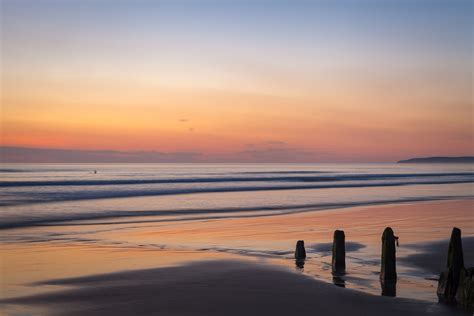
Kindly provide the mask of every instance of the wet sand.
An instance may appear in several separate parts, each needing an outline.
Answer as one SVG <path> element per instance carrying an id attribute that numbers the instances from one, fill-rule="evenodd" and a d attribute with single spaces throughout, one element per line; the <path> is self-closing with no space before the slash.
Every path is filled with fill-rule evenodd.
<path id="1" fill-rule="evenodd" d="M 2 244 L 0 251 L 2 275 L 0 297 L 9 300 L 0 306 L 7 314 L 27 313 L 48 314 L 139 314 L 161 313 L 168 315 L 277 314 L 303 312 L 340 315 L 400 315 L 449 315 L 463 312 L 436 303 L 436 279 L 445 263 L 448 241 L 452 227 L 456 226 L 462 228 L 466 266 L 473 266 L 474 228 L 473 200 L 460 200 L 386 205 L 311 212 L 277 216 L 181 222 L 101 225 L 91 223 L 87 227 L 65 225 L 3 231 L 12 242 Z M 381 233 L 386 226 L 391 226 L 399 237 L 401 245 L 397 249 L 399 278 L 396 291 L 397 298 L 379 296 L 382 290 L 378 279 Z M 342 280 L 347 289 L 334 286 L 330 270 L 330 247 L 334 229 L 345 229 L 347 246 L 347 274 Z M 293 257 L 295 242 L 300 239 L 305 239 L 308 257 L 303 269 L 296 268 Z M 34 236 L 38 242 L 32 243 L 29 236 Z"/>
<path id="2" fill-rule="evenodd" d="M 416 253 L 400 258 L 400 261 L 405 264 L 415 267 L 423 271 L 437 275 L 446 268 L 447 260 L 447 251 L 442 251 L 449 248 L 449 240 L 443 240 L 441 241 L 431 242 L 424 245 L 415 244 L 411 246 L 416 252 Z M 474 237 L 464 237 L 462 240 L 464 255 L 464 260 L 466 267 L 470 267 L 474 266 Z"/>
<path id="3" fill-rule="evenodd" d="M 275 267 L 239 261 L 214 261 L 205 263 L 198 263 L 177 267 L 133 271 L 99 275 L 79 278 L 45 281 L 44 284 L 68 285 L 74 288 L 66 291 L 9 300 L 9 303 L 26 304 L 47 312 L 51 315 L 193 315 L 288 315 L 307 314 L 344 316 L 351 315 L 470 315 L 453 307 L 413 300 L 371 296 L 361 292 L 341 288 Z"/>

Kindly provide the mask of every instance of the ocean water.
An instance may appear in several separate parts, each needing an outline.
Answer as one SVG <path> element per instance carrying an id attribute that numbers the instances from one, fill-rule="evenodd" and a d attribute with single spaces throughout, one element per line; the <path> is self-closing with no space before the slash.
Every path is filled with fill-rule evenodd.
<path id="1" fill-rule="evenodd" d="M 468 164 L 252 164 L 42 164 L 35 165 L 23 164 L 2 164 L 0 168 L 0 229 L 43 225 L 76 225 L 92 221 L 103 224 L 143 222 L 178 221 L 227 217 L 248 217 L 301 212 L 312 210 L 412 201 L 423 201 L 474 197 L 474 168 Z"/>

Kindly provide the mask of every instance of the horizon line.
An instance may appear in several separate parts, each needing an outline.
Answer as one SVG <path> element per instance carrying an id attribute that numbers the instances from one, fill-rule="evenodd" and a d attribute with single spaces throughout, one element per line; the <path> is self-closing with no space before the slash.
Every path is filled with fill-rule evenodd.
<path id="1" fill-rule="evenodd" d="M 231 156 L 240 153 L 227 153 L 226 156 L 215 157 L 194 151 L 185 151 L 167 152 L 156 150 L 128 150 L 106 149 L 81 149 L 59 148 L 37 147 L 13 146 L 0 146 L 0 163 L 23 164 L 35 163 L 38 164 L 158 164 L 156 163 L 167 164 L 312 164 L 325 163 L 323 164 L 378 163 L 391 164 L 400 162 L 402 160 L 418 158 L 458 158 L 473 157 L 469 155 L 451 156 L 436 155 L 432 156 L 416 156 L 408 158 L 398 159 L 394 159 L 390 161 L 364 160 L 351 160 L 340 158 L 332 161 L 327 159 L 317 160 L 309 160 L 307 157 L 305 161 L 294 159 L 293 161 L 289 155 L 283 157 L 276 160 L 254 157 L 242 159 Z"/>

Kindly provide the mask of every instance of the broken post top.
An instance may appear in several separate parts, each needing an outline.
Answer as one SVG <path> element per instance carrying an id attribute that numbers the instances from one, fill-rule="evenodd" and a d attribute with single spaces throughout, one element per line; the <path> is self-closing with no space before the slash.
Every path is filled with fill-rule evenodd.
<path id="1" fill-rule="evenodd" d="M 340 230 L 335 230 L 334 233 L 334 238 L 335 240 L 341 238 L 345 238 L 345 234 L 344 231 Z"/>
<path id="2" fill-rule="evenodd" d="M 383 232 L 382 237 L 382 243 L 384 243 L 386 241 L 392 243 L 390 242 L 394 241 L 398 248 L 398 236 L 395 236 L 395 235 L 392 228 L 391 227 L 387 227 Z"/>
<path id="3" fill-rule="evenodd" d="M 295 259 L 305 259 L 306 257 L 306 253 L 304 245 L 304 241 L 302 240 L 298 240 L 296 245 L 295 254 Z"/>
<path id="4" fill-rule="evenodd" d="M 394 233 L 391 227 L 386 227 L 384 231 L 382 237 L 382 242 L 387 241 L 391 241 L 391 240 L 395 241 L 395 238 Z"/>
<path id="5" fill-rule="evenodd" d="M 449 245 L 447 267 L 452 268 L 456 270 L 461 270 L 459 269 L 464 268 L 463 251 L 462 246 L 461 231 L 458 227 L 453 227 Z"/>

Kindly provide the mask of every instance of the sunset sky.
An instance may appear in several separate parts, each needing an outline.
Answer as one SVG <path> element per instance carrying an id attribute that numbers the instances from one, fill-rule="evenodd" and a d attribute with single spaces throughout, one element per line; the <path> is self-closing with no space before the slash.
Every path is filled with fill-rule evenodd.
<path id="1" fill-rule="evenodd" d="M 2 0 L 1 80 L 1 146 L 44 148 L 42 160 L 60 161 L 54 149 L 99 152 L 115 155 L 131 151 L 169 161 L 232 162 L 384 162 L 419 156 L 449 156 L 474 155 L 473 125 L 473 4 L 471 0 L 274 1 L 266 0 L 178 1 L 112 0 L 80 1 Z"/>

